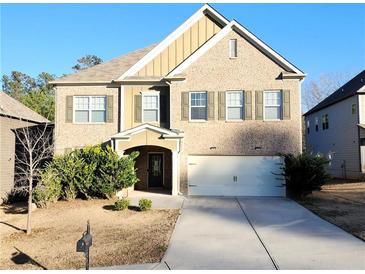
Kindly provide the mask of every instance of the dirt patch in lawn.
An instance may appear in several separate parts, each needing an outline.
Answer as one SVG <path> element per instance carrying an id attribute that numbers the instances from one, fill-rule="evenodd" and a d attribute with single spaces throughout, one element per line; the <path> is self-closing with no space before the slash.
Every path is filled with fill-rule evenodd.
<path id="1" fill-rule="evenodd" d="M 139 212 L 135 210 L 113 211 L 111 205 L 115 202 L 111 200 L 93 200 L 87 201 L 76 200 L 72 201 L 62 201 L 52 204 L 48 209 L 38 209 L 33 212 L 33 233 L 28 236 L 23 231 L 26 226 L 26 212 L 19 206 L 2 206 L 0 212 L 0 232 L 1 238 L 0 269 L 78 269 L 84 267 L 85 259 L 82 253 L 76 253 L 76 242 L 85 230 L 87 220 L 90 220 L 93 243 L 91 250 L 91 267 L 159 262 L 164 254 L 179 213 L 179 210 L 152 210 L 145 212 Z"/>
<path id="2" fill-rule="evenodd" d="M 323 186 L 322 191 L 317 191 L 307 197 L 303 200 L 299 200 L 298 202 L 324 219 L 340 227 L 346 231 L 364 240 L 365 242 L 365 182 L 359 183 L 352 183 L 332 184 Z"/>

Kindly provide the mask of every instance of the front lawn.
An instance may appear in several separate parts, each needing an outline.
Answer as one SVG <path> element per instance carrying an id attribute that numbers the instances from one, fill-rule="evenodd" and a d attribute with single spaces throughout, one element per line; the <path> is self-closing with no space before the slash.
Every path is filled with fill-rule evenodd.
<path id="1" fill-rule="evenodd" d="M 26 225 L 26 210 L 19 207 L 5 206 L 0 206 L 0 224 L 1 244 L 0 269 L 75 269 L 84 268 L 85 260 L 83 253 L 76 253 L 76 243 L 86 228 L 86 221 L 90 220 L 93 243 L 91 250 L 91 267 L 107 266 L 129 264 L 151 263 L 160 261 L 165 252 L 179 212 L 178 210 L 153 210 L 142 212 L 133 210 L 113 211 L 114 200 L 74 200 L 72 201 L 60 201 L 51 205 L 45 209 L 36 209 L 33 213 L 32 225 L 33 231 L 29 237 L 22 231 Z"/>
<path id="2" fill-rule="evenodd" d="M 306 197 L 298 202 L 324 219 L 338 226 L 344 230 L 364 240 L 365 241 L 365 182 L 357 183 L 346 183 L 336 182 L 333 184 L 328 184 L 323 186 L 322 191 L 316 191 Z"/>

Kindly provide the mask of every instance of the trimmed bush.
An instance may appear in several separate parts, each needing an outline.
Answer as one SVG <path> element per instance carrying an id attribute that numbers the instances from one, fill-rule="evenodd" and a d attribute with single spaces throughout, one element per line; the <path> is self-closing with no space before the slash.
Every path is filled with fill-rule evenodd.
<path id="1" fill-rule="evenodd" d="M 39 207 L 47 207 L 51 203 L 57 201 L 61 196 L 62 190 L 61 181 L 54 169 L 50 168 L 42 171 L 41 176 L 42 180 L 40 182 L 34 189 L 32 198 L 34 203 Z"/>
<path id="2" fill-rule="evenodd" d="M 283 154 L 284 162 L 283 171 L 282 175 L 284 176 L 288 195 L 292 197 L 298 198 L 302 198 L 306 196 L 316 190 L 321 190 L 321 186 L 330 178 L 326 170 L 326 166 L 329 162 L 325 157 L 317 155 L 313 155 L 308 153 L 303 153 L 298 155 L 288 154 Z"/>
<path id="3" fill-rule="evenodd" d="M 119 211 L 119 210 L 123 210 L 128 208 L 130 204 L 130 201 L 128 199 L 124 198 L 120 199 L 118 199 L 115 203 L 115 209 Z"/>
<path id="4" fill-rule="evenodd" d="M 139 156 L 138 151 L 121 158 L 108 146 L 103 150 L 100 145 L 97 146 L 90 146 L 80 150 L 76 150 L 68 154 L 56 157 L 46 167 L 41 176 L 41 180 L 35 202 L 45 206 L 56 197 L 68 200 L 73 199 L 78 197 L 87 199 L 92 198 L 111 198 L 117 191 L 131 186 L 138 182 L 135 167 L 135 158 Z M 56 185 L 60 185 L 61 192 L 54 190 L 54 194 L 47 193 L 53 188 L 52 179 Z"/>
<path id="5" fill-rule="evenodd" d="M 139 207 L 140 211 L 146 211 L 151 209 L 152 207 L 152 200 L 142 198 L 142 199 L 139 200 Z"/>

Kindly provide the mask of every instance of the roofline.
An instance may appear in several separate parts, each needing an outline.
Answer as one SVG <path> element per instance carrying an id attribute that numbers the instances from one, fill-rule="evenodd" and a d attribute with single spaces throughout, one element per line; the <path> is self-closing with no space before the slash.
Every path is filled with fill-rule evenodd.
<path id="1" fill-rule="evenodd" d="M 183 137 L 183 133 L 177 133 L 173 131 L 159 127 L 156 126 L 148 123 L 145 123 L 138 126 L 126 130 L 118 133 L 110 137 L 113 139 L 127 139 L 132 135 L 136 134 L 147 129 L 160 133 L 166 137 L 169 138 L 179 138 Z"/>
<path id="2" fill-rule="evenodd" d="M 309 115 L 317 112 L 333 105 L 343 101 L 351 97 L 361 94 L 365 94 L 365 92 L 357 92 L 353 94 L 351 94 L 337 101 L 333 102 L 329 104 L 314 110 L 314 109 L 319 103 L 315 106 L 305 113 L 304 112 L 303 116 L 307 116 Z M 327 97 L 324 99 L 323 99 L 324 101 Z"/>
<path id="3" fill-rule="evenodd" d="M 57 85 L 68 85 L 73 84 L 71 85 L 78 84 L 110 84 L 114 81 L 50 81 L 49 84 L 52 85 L 56 86 Z"/>
<path id="4" fill-rule="evenodd" d="M 136 73 L 152 60 L 160 53 L 169 46 L 171 42 L 172 42 L 176 39 L 188 29 L 195 23 L 203 16 L 207 14 L 223 24 L 228 24 L 229 21 L 209 5 L 205 3 L 200 9 L 187 19 L 187 20 L 171 33 L 154 48 L 149 52 L 142 58 L 119 77 L 114 80 L 119 81 L 123 80 L 126 76 L 132 76 Z"/>
<path id="5" fill-rule="evenodd" d="M 283 77 L 298 78 L 303 79 L 306 75 L 302 71 L 298 69 L 283 57 L 275 51 L 268 46 L 258 38 L 246 29 L 236 21 L 234 19 L 228 24 L 220 31 L 197 50 L 180 64 L 171 71 L 166 77 L 170 77 L 183 72 L 183 71 L 200 57 L 222 39 L 231 31 L 235 31 L 257 47 L 266 53 L 270 59 L 272 59 L 278 63 L 282 67 L 287 70 L 291 71 L 296 74 L 290 75 L 291 76 L 286 75 Z"/>
<path id="6" fill-rule="evenodd" d="M 6 114 L 2 113 L 0 113 L 0 116 L 4 117 L 18 120 L 22 121 L 29 122 L 37 124 L 52 124 L 52 122 L 48 120 L 49 121 L 42 121 L 44 122 L 37 121 L 30 119 L 23 118 L 16 116 Z"/>

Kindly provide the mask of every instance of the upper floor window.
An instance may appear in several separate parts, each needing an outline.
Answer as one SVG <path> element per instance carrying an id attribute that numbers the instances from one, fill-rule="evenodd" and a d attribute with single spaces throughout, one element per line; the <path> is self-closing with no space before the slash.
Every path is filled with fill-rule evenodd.
<path id="1" fill-rule="evenodd" d="M 265 91 L 264 94 L 264 119 L 267 120 L 278 120 L 282 118 L 282 95 L 281 91 Z"/>
<path id="2" fill-rule="evenodd" d="M 310 131 L 310 122 L 308 118 L 307 123 L 307 132 L 309 135 Z"/>
<path id="3" fill-rule="evenodd" d="M 142 121 L 145 122 L 158 122 L 159 120 L 159 93 L 155 93 L 145 92 L 147 93 L 142 93 L 142 103 L 143 109 L 142 113 L 143 116 Z"/>
<path id="4" fill-rule="evenodd" d="M 79 123 L 102 123 L 106 122 L 106 96 L 74 96 L 74 122 Z"/>
<path id="5" fill-rule="evenodd" d="M 190 92 L 190 120 L 207 120 L 207 93 L 205 92 Z"/>
<path id="6" fill-rule="evenodd" d="M 352 104 L 352 114 L 355 115 L 356 113 L 356 104 Z"/>
<path id="7" fill-rule="evenodd" d="M 326 114 L 322 116 L 322 126 L 323 130 L 328 129 L 329 127 L 329 121 L 328 114 Z"/>
<path id="8" fill-rule="evenodd" d="M 227 120 L 242 120 L 243 118 L 243 92 L 241 91 L 230 91 L 226 93 L 226 114 Z"/>
<path id="9" fill-rule="evenodd" d="M 315 131 L 317 132 L 319 129 L 319 122 L 318 117 L 315 117 Z"/>
<path id="10" fill-rule="evenodd" d="M 237 58 L 237 39 L 230 39 L 229 42 L 229 58 Z"/>

